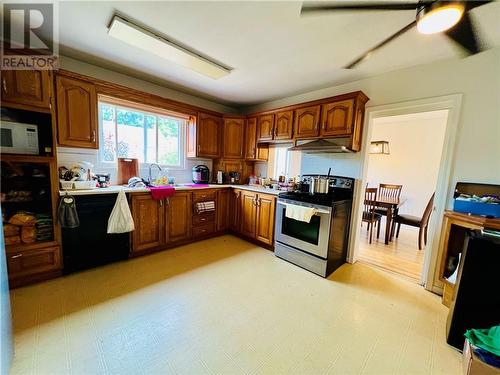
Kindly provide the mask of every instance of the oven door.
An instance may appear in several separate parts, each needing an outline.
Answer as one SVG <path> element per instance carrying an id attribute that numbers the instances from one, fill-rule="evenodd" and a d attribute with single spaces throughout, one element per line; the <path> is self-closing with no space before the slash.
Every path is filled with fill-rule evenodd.
<path id="1" fill-rule="evenodd" d="M 277 203 L 276 220 L 276 240 L 282 243 L 325 259 L 327 258 L 331 219 L 332 208 L 327 206 L 317 205 L 280 198 Z M 309 223 L 287 218 L 285 214 L 287 204 L 316 208 L 316 212 Z"/>

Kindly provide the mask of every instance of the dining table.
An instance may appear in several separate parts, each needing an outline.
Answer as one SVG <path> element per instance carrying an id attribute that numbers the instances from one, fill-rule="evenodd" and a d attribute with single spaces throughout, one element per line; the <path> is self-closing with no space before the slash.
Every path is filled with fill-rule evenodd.
<path id="1" fill-rule="evenodd" d="M 385 245 L 389 244 L 390 240 L 392 239 L 391 232 L 393 218 L 395 213 L 397 213 L 400 207 L 405 203 L 406 199 L 405 197 L 396 197 L 380 196 L 375 199 L 375 204 L 376 208 L 386 208 L 387 210 L 386 226 L 385 231 Z"/>

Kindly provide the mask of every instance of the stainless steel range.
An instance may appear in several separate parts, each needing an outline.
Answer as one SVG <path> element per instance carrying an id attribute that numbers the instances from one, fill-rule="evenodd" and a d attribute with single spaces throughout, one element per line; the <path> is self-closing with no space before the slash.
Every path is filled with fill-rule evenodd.
<path id="1" fill-rule="evenodd" d="M 345 177 L 331 176 L 316 176 L 304 176 L 306 181 L 318 177 L 328 180 L 328 188 L 326 193 L 309 193 L 309 189 L 305 188 L 306 192 L 299 191 L 279 195 L 277 205 L 275 235 L 275 255 L 321 276 L 326 277 L 339 267 L 346 262 L 348 243 L 349 227 L 354 187 L 354 179 Z M 307 211 L 313 214 L 309 221 L 287 217 L 287 209 L 297 211 L 297 206 L 312 209 Z"/>

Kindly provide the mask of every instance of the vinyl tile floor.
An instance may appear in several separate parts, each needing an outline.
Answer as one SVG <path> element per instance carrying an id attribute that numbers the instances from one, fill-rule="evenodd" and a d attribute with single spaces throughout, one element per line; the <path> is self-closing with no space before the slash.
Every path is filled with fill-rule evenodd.
<path id="1" fill-rule="evenodd" d="M 344 265 L 328 278 L 324 279 L 277 258 L 271 252 L 232 236 L 226 235 L 128 261 L 113 264 L 12 291 L 12 301 L 15 353 L 11 374 L 461 374 L 461 355 L 445 343 L 445 322 L 447 311 L 438 297 L 409 281 L 363 264 Z"/>

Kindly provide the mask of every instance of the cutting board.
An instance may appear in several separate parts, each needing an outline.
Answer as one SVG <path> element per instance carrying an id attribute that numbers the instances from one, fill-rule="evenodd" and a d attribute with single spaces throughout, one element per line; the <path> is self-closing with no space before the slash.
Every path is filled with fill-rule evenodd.
<path id="1" fill-rule="evenodd" d="M 118 185 L 124 185 L 128 184 L 128 180 L 133 177 L 139 177 L 139 163 L 138 159 L 130 158 L 118 158 Z"/>

